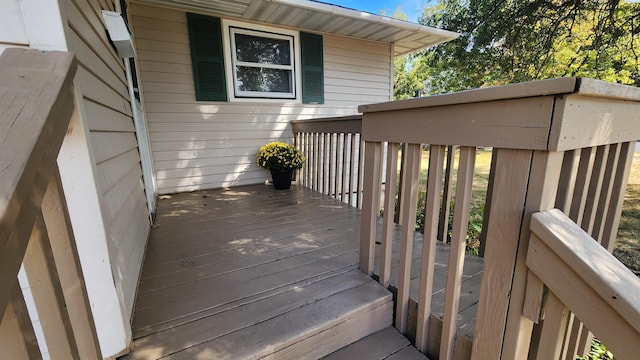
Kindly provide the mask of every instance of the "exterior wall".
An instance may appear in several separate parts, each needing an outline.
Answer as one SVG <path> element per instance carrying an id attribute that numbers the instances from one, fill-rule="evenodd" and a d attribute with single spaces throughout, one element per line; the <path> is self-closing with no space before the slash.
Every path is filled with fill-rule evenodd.
<path id="1" fill-rule="evenodd" d="M 75 53 L 79 64 L 75 85 L 77 107 L 58 160 L 68 205 L 102 351 L 105 357 L 116 355 L 127 348 L 131 335 L 130 322 L 144 250 L 150 229 L 135 131 L 124 65 L 109 43 L 101 16 L 101 10 L 117 10 L 117 0 L 0 0 L 0 52 L 9 47 L 29 47 L 44 50 L 61 50 Z M 38 335 L 38 318 L 31 301 L 27 299 Z M 22 273 L 20 278 L 25 294 L 29 294 L 28 280 Z M 41 349 L 47 359 L 46 346 Z M 45 344 L 40 337 L 39 344 Z"/>
<path id="2" fill-rule="evenodd" d="M 265 182 L 269 177 L 268 172 L 255 165 L 255 155 L 259 147 L 272 140 L 291 140 L 290 120 L 306 118 L 340 116 L 357 114 L 357 105 L 391 100 L 392 45 L 364 41 L 324 34 L 325 105 L 309 105 L 281 102 L 196 102 L 185 12 L 135 3 L 130 8 L 132 27 L 136 44 L 150 135 L 159 194 Z"/>
<path id="3" fill-rule="evenodd" d="M 140 162 L 124 64 L 109 43 L 101 15 L 101 10 L 116 10 L 115 2 L 94 0 L 62 0 L 68 23 L 67 39 L 70 51 L 76 54 L 79 64 L 76 83 L 80 96 L 80 108 L 87 132 L 98 194 L 100 200 L 113 278 L 121 305 L 122 317 L 128 322 L 131 317 L 136 290 L 149 228 Z"/>
<path id="4" fill-rule="evenodd" d="M 29 43 L 27 33 L 19 0 L 0 0 L 0 22 L 0 54 L 6 47 L 28 47 Z"/>

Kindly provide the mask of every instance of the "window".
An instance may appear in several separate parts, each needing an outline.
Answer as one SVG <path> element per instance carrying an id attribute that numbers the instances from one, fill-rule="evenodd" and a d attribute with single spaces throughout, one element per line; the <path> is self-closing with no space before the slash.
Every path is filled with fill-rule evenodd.
<path id="1" fill-rule="evenodd" d="M 198 14 L 187 13 L 196 100 L 203 101 L 291 101 L 309 104 L 324 104 L 323 43 L 323 39 L 321 35 L 276 28 L 272 27 L 216 18 Z"/>
<path id="2" fill-rule="evenodd" d="M 231 47 L 231 56 L 234 91 L 236 97 L 255 97 L 296 99 L 294 55 L 294 37 L 290 36 L 249 30 L 234 27 L 230 27 L 229 32 Z"/>

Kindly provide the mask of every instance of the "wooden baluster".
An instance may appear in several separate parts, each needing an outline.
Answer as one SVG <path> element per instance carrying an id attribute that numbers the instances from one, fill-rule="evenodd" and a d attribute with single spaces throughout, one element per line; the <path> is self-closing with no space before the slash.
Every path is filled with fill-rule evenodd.
<path id="1" fill-rule="evenodd" d="M 592 174 L 587 193 L 587 198 L 584 211 L 582 228 L 593 237 L 594 222 L 596 222 L 595 216 L 600 198 L 599 195 L 601 192 L 604 180 L 606 167 L 606 161 L 608 158 L 609 146 L 598 146 L 596 150 Z"/>
<path id="2" fill-rule="evenodd" d="M 469 215 L 476 151 L 476 147 L 461 147 L 456 189 L 456 202 L 454 210 L 454 216 L 448 267 L 444 309 L 444 316 L 439 359 L 454 359 L 454 349 L 462 279 Z"/>
<path id="3" fill-rule="evenodd" d="M 47 344 L 49 352 L 54 359 L 79 359 L 80 357 L 68 312 L 68 308 L 64 298 L 56 267 L 55 260 L 49 241 L 46 227 L 42 215 L 36 218 L 32 235 L 23 261 L 23 265 L 27 275 Z"/>
<path id="4" fill-rule="evenodd" d="M 347 180 L 348 162 L 348 151 L 347 144 L 348 134 L 345 133 L 341 134 L 342 155 L 341 178 L 341 201 L 347 203 L 348 203 L 346 196 L 348 187 L 346 182 Z"/>
<path id="5" fill-rule="evenodd" d="M 387 148 L 387 164 L 384 203 L 383 224 L 380 251 L 380 268 L 379 281 L 386 289 L 390 283 L 393 231 L 394 225 L 395 199 L 395 194 L 397 183 L 398 148 L 399 144 L 395 143 L 388 143 Z"/>
<path id="6" fill-rule="evenodd" d="M 338 168 L 335 161 L 335 151 L 336 153 L 334 141 L 335 133 L 328 133 L 328 144 L 329 142 L 328 151 L 329 160 L 328 163 L 328 181 L 327 194 L 333 197 L 337 197 L 335 191 L 335 184 L 336 172 L 334 167 Z"/>
<path id="7" fill-rule="evenodd" d="M 400 256 L 398 272 L 399 274 L 397 294 L 396 315 L 396 327 L 401 333 L 406 334 L 408 323 L 408 310 L 411 270 L 413 239 L 415 228 L 417 200 L 418 195 L 421 152 L 421 144 L 406 144 L 405 148 L 406 152 L 403 155 L 403 162 L 405 166 L 405 173 L 401 183 L 402 191 L 401 200 L 403 216 L 401 220 Z"/>
<path id="8" fill-rule="evenodd" d="M 611 144 L 609 150 L 607 162 L 604 171 L 605 175 L 596 212 L 592 237 L 602 244 L 605 214 L 611 202 L 613 188 L 615 181 L 615 170 L 619 160 L 621 147 L 621 144 Z"/>
<path id="9" fill-rule="evenodd" d="M 364 142 L 361 136 L 358 136 L 358 140 L 359 148 L 358 155 L 359 155 L 357 176 L 356 201 L 356 207 L 362 210 L 363 206 L 362 199 L 363 190 L 364 160 L 365 153 L 364 148 Z M 380 191 L 377 192 L 378 198 L 380 194 Z"/>
<path id="10" fill-rule="evenodd" d="M 547 295 L 547 300 L 544 309 L 544 321 L 542 325 L 542 330 L 536 358 L 540 360 L 557 359 L 560 357 L 564 338 L 567 330 L 567 326 L 569 311 L 551 291 Z"/>
<path id="11" fill-rule="evenodd" d="M 356 178 L 354 174 L 356 170 L 355 166 L 356 164 L 356 134 L 350 134 L 350 159 L 349 182 L 348 190 L 349 194 L 349 204 L 352 206 L 357 206 L 354 196 L 354 191 L 358 191 L 354 189 L 354 182 Z"/>
<path id="12" fill-rule="evenodd" d="M 450 145 L 447 148 L 446 167 L 443 192 L 438 231 L 438 239 L 446 243 L 449 239 L 449 218 L 452 196 L 452 180 L 451 176 L 453 171 L 455 159 L 456 146 Z"/>
<path id="13" fill-rule="evenodd" d="M 11 299 L 7 306 L 3 316 L 0 320 L 0 359 L 43 359 L 41 354 L 31 320 L 29 316 L 22 292 L 16 278 L 14 287 L 10 294 Z"/>
<path id="14" fill-rule="evenodd" d="M 381 186 L 381 162 L 382 156 L 381 152 L 382 148 L 381 143 L 377 142 L 365 142 L 364 177 L 363 194 L 358 196 L 359 200 L 363 205 L 360 234 L 361 238 L 360 247 L 360 259 L 359 257 L 360 270 L 369 275 L 373 275 L 376 234 L 376 224 L 380 206 L 379 205 Z"/>
<path id="15" fill-rule="evenodd" d="M 635 142 L 627 142 L 622 144 L 615 174 L 614 182 L 610 196 L 611 200 L 605 214 L 603 232 L 601 244 L 610 252 L 614 250 L 616 236 L 620 220 L 624 198 L 628 181 L 634 154 L 635 146 Z"/>
<path id="16" fill-rule="evenodd" d="M 581 150 L 579 166 L 576 176 L 576 180 L 571 207 L 569 213 L 569 217 L 575 222 L 580 225 L 583 223 L 583 219 L 587 198 L 587 194 L 593 168 L 595 157 L 595 148 L 585 148 Z"/>
<path id="17" fill-rule="evenodd" d="M 565 152 L 563 162 L 555 205 L 555 207 L 561 210 L 568 215 L 571 209 L 574 190 L 575 189 L 576 175 L 578 170 L 578 166 L 580 162 L 580 150 L 571 150 Z"/>
<path id="18" fill-rule="evenodd" d="M 328 133 L 324 133 L 323 158 L 323 193 L 328 195 L 332 192 L 330 190 L 331 176 L 331 138 L 332 134 Z"/>
<path id="19" fill-rule="evenodd" d="M 67 208 L 61 181 L 57 167 L 56 168 L 42 202 L 42 212 L 50 242 L 65 301 L 68 309 L 71 323 L 81 359 L 101 359 L 102 356 L 87 293 L 83 274 L 78 255 L 71 225 L 69 221 Z"/>
<path id="20" fill-rule="evenodd" d="M 431 145 L 429 155 L 429 166 L 427 182 L 427 192 L 425 200 L 425 220 L 423 238 L 422 261 L 421 267 L 416 334 L 416 346 L 421 352 L 425 353 L 428 345 L 430 312 L 433 289 L 433 283 L 435 263 L 436 243 L 438 240 L 438 219 L 440 199 L 439 193 L 442 186 L 444 155 L 444 146 L 435 145 Z"/>

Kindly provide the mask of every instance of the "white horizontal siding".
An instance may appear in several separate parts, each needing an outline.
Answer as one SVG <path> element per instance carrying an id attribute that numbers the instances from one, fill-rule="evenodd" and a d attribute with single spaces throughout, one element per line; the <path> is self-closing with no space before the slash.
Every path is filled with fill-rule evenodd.
<path id="1" fill-rule="evenodd" d="M 184 11 L 133 3 L 130 8 L 133 30 L 140 69 L 142 86 L 158 185 L 160 194 L 265 182 L 269 173 L 255 165 L 255 155 L 259 147 L 270 141 L 279 140 L 291 141 L 290 120 L 349 115 L 357 113 L 357 105 L 390 100 L 391 49 L 390 45 L 324 34 L 325 104 L 319 105 L 277 102 L 196 102 L 195 97 L 186 16 Z"/>
<path id="2" fill-rule="evenodd" d="M 29 42 L 25 24 L 19 0 L 0 0 L 0 27 L 0 46 L 10 47 L 15 45 L 28 46 Z"/>
<path id="3" fill-rule="evenodd" d="M 107 236 L 107 242 L 113 278 L 120 302 L 123 319 L 131 319 L 138 277 L 140 271 L 149 228 L 140 162 L 124 66 L 109 42 L 101 16 L 101 10 L 115 10 L 114 2 L 109 0 L 65 0 L 64 7 L 69 25 L 67 40 L 70 51 L 75 53 L 79 64 L 76 83 L 83 96 L 82 104 L 89 132 L 89 141 L 95 163 L 95 174 Z"/>

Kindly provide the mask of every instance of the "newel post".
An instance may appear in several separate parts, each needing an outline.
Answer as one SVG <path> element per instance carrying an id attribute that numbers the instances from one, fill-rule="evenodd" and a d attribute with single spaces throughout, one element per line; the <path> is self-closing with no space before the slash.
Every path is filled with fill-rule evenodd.
<path id="1" fill-rule="evenodd" d="M 523 315 L 527 282 L 526 254 L 530 235 L 529 225 L 532 213 L 553 208 L 555 200 L 562 164 L 563 152 L 501 149 L 495 149 L 494 160 L 491 206 L 488 213 L 484 267 L 484 275 L 482 279 L 472 354 L 472 359 L 526 359 L 533 327 L 533 321 Z M 529 285 L 541 288 L 542 284 L 532 280 Z"/>

